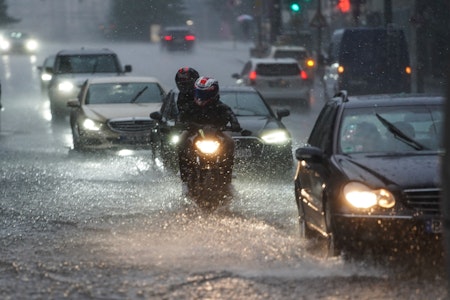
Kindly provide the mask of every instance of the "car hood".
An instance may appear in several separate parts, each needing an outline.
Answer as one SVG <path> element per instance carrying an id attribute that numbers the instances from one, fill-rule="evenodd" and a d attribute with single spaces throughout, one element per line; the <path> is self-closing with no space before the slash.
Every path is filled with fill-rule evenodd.
<path id="1" fill-rule="evenodd" d="M 159 111 L 161 107 L 162 103 L 141 103 L 136 103 L 110 104 L 101 104 L 83 105 L 82 109 L 86 117 L 96 120 L 101 121 L 112 119 L 133 118 L 146 118 L 150 119 L 149 114 L 154 111 Z"/>
<path id="2" fill-rule="evenodd" d="M 71 73 L 69 74 L 57 74 L 57 76 L 53 76 L 58 82 L 67 80 L 73 83 L 77 86 L 81 86 L 88 78 L 102 77 L 109 76 L 126 76 L 121 73 Z"/>
<path id="3" fill-rule="evenodd" d="M 284 126 L 274 118 L 265 116 L 237 116 L 239 122 L 242 128 L 251 131 L 252 135 L 259 136 L 264 130 L 279 129 L 279 128 L 284 129 Z M 233 136 L 240 136 L 240 133 L 233 133 Z"/>
<path id="4" fill-rule="evenodd" d="M 340 156 L 335 157 L 337 164 L 344 174 L 351 180 L 363 181 L 374 186 L 383 185 L 396 185 L 404 188 L 436 187 L 440 186 L 440 174 L 439 157 L 436 153 L 428 154 L 422 154 L 401 156 L 397 155 L 383 156 L 368 156 L 364 155 Z"/>

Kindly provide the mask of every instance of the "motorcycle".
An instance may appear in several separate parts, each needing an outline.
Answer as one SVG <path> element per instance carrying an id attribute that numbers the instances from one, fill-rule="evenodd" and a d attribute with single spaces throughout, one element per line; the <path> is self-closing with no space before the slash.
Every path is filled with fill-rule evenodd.
<path id="1" fill-rule="evenodd" d="M 186 140 L 186 145 L 182 153 L 180 158 L 186 169 L 186 182 L 188 195 L 200 208 L 204 209 L 213 210 L 220 206 L 225 204 L 230 197 L 234 154 L 234 143 L 228 146 L 223 131 L 231 131 L 230 127 L 219 128 L 209 125 L 203 125 L 195 124 L 193 129 L 190 123 L 191 128 L 188 136 Z M 252 133 L 247 130 L 241 130 L 241 135 L 249 135 Z M 227 149 L 227 147 L 233 147 L 233 149 Z"/>

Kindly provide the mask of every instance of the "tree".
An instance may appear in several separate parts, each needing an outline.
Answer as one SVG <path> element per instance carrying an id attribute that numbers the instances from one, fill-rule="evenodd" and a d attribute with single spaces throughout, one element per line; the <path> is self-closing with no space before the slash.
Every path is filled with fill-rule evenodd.
<path id="1" fill-rule="evenodd" d="M 184 25 L 187 18 L 184 12 L 183 0 L 113 0 L 110 15 L 110 22 L 116 26 L 116 36 L 121 37 L 137 39 L 148 39 L 149 29 L 150 25 L 155 24 L 159 24 L 163 26 L 168 25 Z"/>
<path id="2" fill-rule="evenodd" d="M 7 12 L 8 8 L 8 7 L 5 0 L 0 0 L 0 26 L 9 25 L 7 24 L 15 23 L 20 21 L 20 19 L 12 18 L 14 17 L 9 16 Z"/>

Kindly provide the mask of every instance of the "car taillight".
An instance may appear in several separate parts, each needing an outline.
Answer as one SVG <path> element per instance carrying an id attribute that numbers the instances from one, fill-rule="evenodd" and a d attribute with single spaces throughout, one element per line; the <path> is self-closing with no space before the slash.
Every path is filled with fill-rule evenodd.
<path id="1" fill-rule="evenodd" d="M 307 73 L 303 70 L 301 70 L 300 75 L 301 79 L 305 80 L 309 78 L 308 77 Z"/>
<path id="2" fill-rule="evenodd" d="M 166 35 L 165 37 L 164 35 L 164 40 L 167 41 L 171 41 L 173 39 L 171 35 Z"/>
<path id="3" fill-rule="evenodd" d="M 256 80 L 257 75 L 256 71 L 251 71 L 249 75 L 249 79 L 253 81 L 254 80 Z"/>
<path id="4" fill-rule="evenodd" d="M 186 41 L 194 41 L 195 40 L 195 36 L 193 35 L 186 35 L 185 38 Z"/>
<path id="5" fill-rule="evenodd" d="M 409 67 L 408 65 L 405 69 L 406 74 L 411 74 L 412 72 L 410 65 Z"/>

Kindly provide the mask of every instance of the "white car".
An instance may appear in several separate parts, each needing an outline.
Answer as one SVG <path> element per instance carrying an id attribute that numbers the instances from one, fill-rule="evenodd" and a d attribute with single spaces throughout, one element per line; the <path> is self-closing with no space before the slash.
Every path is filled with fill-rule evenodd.
<path id="1" fill-rule="evenodd" d="M 237 84 L 241 85 L 252 86 L 258 91 L 268 103 L 272 105 L 282 104 L 287 104 L 302 105 L 309 108 L 310 104 L 311 88 L 311 82 L 308 78 L 308 74 L 304 71 L 296 60 L 292 58 L 275 59 L 273 58 L 251 58 L 244 66 L 240 74 L 235 73 L 231 76 L 237 79 Z"/>
<path id="2" fill-rule="evenodd" d="M 314 75 L 317 67 L 316 62 L 312 55 L 308 50 L 308 49 L 302 46 L 288 45 L 281 45 L 279 46 L 271 46 L 268 53 L 268 58 L 292 58 L 296 59 L 302 68 L 302 69 L 306 71 L 310 80 L 314 80 Z"/>
<path id="3" fill-rule="evenodd" d="M 136 77 L 120 76 L 114 77 L 108 76 L 92 78 L 86 81 L 82 87 L 78 99 L 69 101 L 67 105 L 72 109 L 70 115 L 70 123 L 72 131 L 74 150 L 120 148 L 138 148 L 151 149 L 152 131 L 155 125 L 153 120 L 149 116 L 150 112 L 160 109 L 167 92 L 157 78 L 150 77 Z"/>

